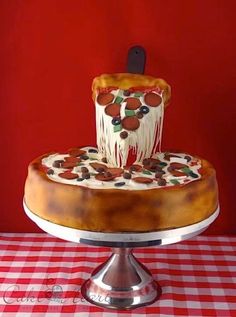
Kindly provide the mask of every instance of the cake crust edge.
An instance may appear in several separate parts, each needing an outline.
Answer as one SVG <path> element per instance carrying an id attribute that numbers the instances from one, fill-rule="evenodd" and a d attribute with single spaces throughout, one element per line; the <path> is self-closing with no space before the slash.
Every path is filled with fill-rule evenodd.
<path id="1" fill-rule="evenodd" d="M 95 100 L 96 94 L 98 89 L 102 88 L 115 87 L 124 90 L 135 87 L 139 87 L 144 88 L 153 87 L 160 88 L 163 92 L 163 98 L 165 106 L 169 104 L 171 96 L 171 88 L 164 79 L 156 78 L 152 76 L 138 74 L 124 73 L 117 73 L 113 74 L 103 74 L 94 78 L 92 85 L 92 94 L 93 100 Z"/>
<path id="2" fill-rule="evenodd" d="M 46 174 L 41 168 L 42 159 L 49 154 L 45 154 L 31 162 L 28 169 L 28 174 L 25 185 L 25 194 L 24 198 L 27 206 L 31 211 L 40 217 L 51 222 L 76 229 L 101 232 L 147 232 L 177 228 L 193 224 L 201 221 L 209 217 L 217 209 L 218 203 L 218 189 L 215 171 L 211 164 L 207 161 L 201 158 L 201 178 L 188 184 L 141 191 L 116 189 L 93 189 L 82 186 L 77 186 L 59 183 L 49 179 Z M 121 203 L 125 200 L 125 204 Z"/>

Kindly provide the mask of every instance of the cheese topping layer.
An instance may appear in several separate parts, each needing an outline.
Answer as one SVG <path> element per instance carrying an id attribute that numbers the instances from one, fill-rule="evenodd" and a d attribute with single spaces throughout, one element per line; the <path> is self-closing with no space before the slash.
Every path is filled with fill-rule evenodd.
<path id="1" fill-rule="evenodd" d="M 108 189 L 131 190 L 144 190 L 155 189 L 174 186 L 181 186 L 190 182 L 200 179 L 201 175 L 199 171 L 201 167 L 201 160 L 185 153 L 178 153 L 168 152 L 155 154 L 151 159 L 146 159 L 145 164 L 134 164 L 128 167 L 118 169 L 111 165 L 103 162 L 104 160 L 100 153 L 93 147 L 86 147 L 79 149 L 84 153 L 76 157 L 69 154 L 64 154 L 56 153 L 48 156 L 42 159 L 42 168 L 46 172 L 49 179 L 56 182 L 78 186 L 82 186 L 95 189 Z M 69 162 L 73 162 L 70 167 L 65 164 Z"/>
<path id="2" fill-rule="evenodd" d="M 164 103 L 160 89 L 147 89 L 143 91 L 134 91 L 128 92 L 124 90 L 118 89 L 109 90 L 108 94 L 98 92 L 95 99 L 96 115 L 97 144 L 99 153 L 106 157 L 109 164 L 117 167 L 126 165 L 128 159 L 129 151 L 136 155 L 136 162 L 142 162 L 143 159 L 149 157 L 158 150 L 161 151 L 161 143 L 164 114 Z"/>

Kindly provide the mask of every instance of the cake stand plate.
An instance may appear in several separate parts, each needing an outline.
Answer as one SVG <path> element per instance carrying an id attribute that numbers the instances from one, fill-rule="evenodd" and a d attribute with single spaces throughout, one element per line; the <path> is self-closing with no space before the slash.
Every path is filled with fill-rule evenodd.
<path id="1" fill-rule="evenodd" d="M 41 218 L 35 214 L 26 206 L 25 202 L 23 202 L 24 209 L 28 217 L 40 227 L 44 231 L 52 235 L 65 240 L 80 243 L 96 246 L 111 247 L 112 253 L 108 260 L 96 268 L 89 279 L 82 285 L 81 292 L 85 299 L 96 305 L 108 308 L 117 309 L 133 309 L 142 306 L 151 304 L 161 296 L 161 289 L 159 284 L 155 281 L 147 268 L 135 258 L 132 252 L 132 248 L 137 247 L 144 247 L 158 245 L 164 245 L 179 242 L 197 235 L 204 231 L 217 217 L 219 213 L 219 206 L 209 218 L 195 224 L 179 228 L 152 232 L 128 233 L 107 233 L 78 230 L 53 223 Z"/>

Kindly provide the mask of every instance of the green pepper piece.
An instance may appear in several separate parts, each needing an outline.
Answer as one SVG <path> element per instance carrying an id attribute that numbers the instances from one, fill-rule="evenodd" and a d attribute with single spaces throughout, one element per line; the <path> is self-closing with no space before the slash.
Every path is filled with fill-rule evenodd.
<path id="1" fill-rule="evenodd" d="M 135 111 L 133 110 L 125 110 L 125 115 L 129 117 L 130 116 L 135 116 Z"/>
<path id="2" fill-rule="evenodd" d="M 189 177 L 190 176 L 193 178 L 198 178 L 199 176 L 192 171 L 189 173 Z"/>
<path id="3" fill-rule="evenodd" d="M 148 175 L 152 175 L 152 173 L 148 170 L 143 170 L 143 172 L 141 173 Z"/>
<path id="4" fill-rule="evenodd" d="M 181 169 L 181 171 L 188 175 L 190 175 L 191 171 L 192 172 L 190 168 L 189 167 L 185 167 Z"/>
<path id="5" fill-rule="evenodd" d="M 175 185 L 177 185 L 181 183 L 179 181 L 175 179 L 171 179 L 170 182 Z"/>
<path id="6" fill-rule="evenodd" d="M 157 164 L 160 165 L 162 167 L 164 167 L 168 165 L 166 162 L 161 162 Z"/>
<path id="7" fill-rule="evenodd" d="M 114 103 L 116 103 L 120 104 L 123 100 L 123 98 L 119 96 L 118 95 L 115 99 Z"/>
<path id="8" fill-rule="evenodd" d="M 119 125 L 115 125 L 113 128 L 114 133 L 115 132 L 118 132 L 122 130 L 122 127 L 120 123 Z"/>
<path id="9" fill-rule="evenodd" d="M 144 94 L 141 92 L 137 92 L 139 91 L 135 92 L 134 97 L 140 97 Z"/>

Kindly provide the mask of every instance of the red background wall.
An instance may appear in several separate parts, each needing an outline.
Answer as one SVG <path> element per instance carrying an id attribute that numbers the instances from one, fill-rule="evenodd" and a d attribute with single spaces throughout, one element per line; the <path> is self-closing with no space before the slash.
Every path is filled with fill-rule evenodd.
<path id="1" fill-rule="evenodd" d="M 165 119 L 163 148 L 177 148 L 201 155 L 213 163 L 217 171 L 220 190 L 221 213 L 218 219 L 208 230 L 209 234 L 236 233 L 235 186 L 236 179 L 235 154 L 236 111 L 235 74 L 235 15 L 236 1 L 182 0 L 150 1 L 78 0 L 38 0 L 20 1 L 0 1 L 0 95 L 1 123 L 0 127 L 1 171 L 1 211 L 0 231 L 40 231 L 25 215 L 22 208 L 23 188 L 27 170 L 27 166 L 31 159 L 50 150 L 62 150 L 78 145 L 95 145 L 95 124 L 94 107 L 91 98 L 91 83 L 94 76 L 106 72 L 121 72 L 125 70 L 127 52 L 130 47 L 137 44 L 144 46 L 147 52 L 146 74 L 165 78 L 172 86 L 172 102 L 166 113 Z"/>

